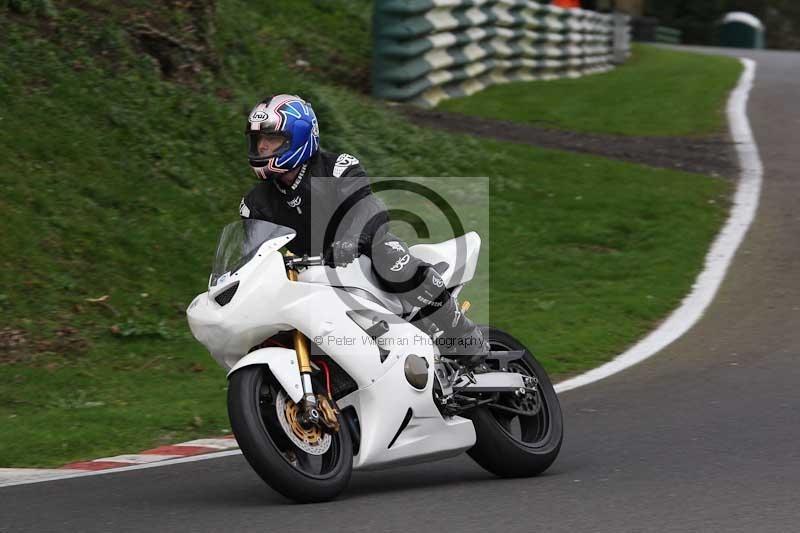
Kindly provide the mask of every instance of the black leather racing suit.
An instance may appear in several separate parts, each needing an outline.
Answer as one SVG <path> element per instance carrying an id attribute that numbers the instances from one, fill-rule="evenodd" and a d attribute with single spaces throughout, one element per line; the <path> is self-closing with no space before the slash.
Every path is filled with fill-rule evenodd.
<path id="1" fill-rule="evenodd" d="M 348 154 L 336 154 L 320 150 L 304 165 L 291 187 L 284 188 L 274 180 L 259 181 L 240 202 L 240 215 L 244 218 L 260 219 L 293 228 L 298 234 L 287 246 L 295 255 L 321 255 L 336 240 L 350 239 L 358 241 L 358 251 L 371 257 L 373 271 L 385 290 L 394 293 L 408 305 L 421 308 L 416 325 L 428 333 L 443 332 L 437 339 L 441 353 L 453 355 L 472 355 L 482 353 L 485 349 L 482 335 L 474 323 L 461 313 L 455 298 L 450 295 L 438 273 L 426 263 L 411 255 L 407 244 L 388 231 L 388 213 L 383 203 L 372 193 L 368 177 L 356 158 Z"/>

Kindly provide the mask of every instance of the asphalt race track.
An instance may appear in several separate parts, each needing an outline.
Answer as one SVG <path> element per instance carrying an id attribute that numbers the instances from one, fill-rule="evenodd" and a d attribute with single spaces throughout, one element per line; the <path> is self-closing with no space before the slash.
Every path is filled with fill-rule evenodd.
<path id="1" fill-rule="evenodd" d="M 655 357 L 603 381 L 562 394 L 566 433 L 562 454 L 547 474 L 535 479 L 498 480 L 481 470 L 466 455 L 447 461 L 372 473 L 355 473 L 349 490 L 336 502 L 307 506 L 292 505 L 264 485 L 240 456 L 128 472 L 0 488 L 0 532 L 23 531 L 193 531 L 412 531 L 416 530 L 532 532 L 537 531 L 652 532 L 723 531 L 787 532 L 800 530 L 800 152 L 800 52 L 738 52 L 758 61 L 755 85 L 750 97 L 749 116 L 765 168 L 761 203 L 754 225 L 739 251 L 722 288 L 706 315 L 690 332 Z"/>

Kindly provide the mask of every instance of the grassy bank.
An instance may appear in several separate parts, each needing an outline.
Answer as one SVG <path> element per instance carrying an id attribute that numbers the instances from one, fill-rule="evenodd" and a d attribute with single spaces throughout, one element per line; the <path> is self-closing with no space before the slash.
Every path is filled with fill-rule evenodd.
<path id="1" fill-rule="evenodd" d="M 442 109 L 483 117 L 515 121 L 542 127 L 587 132 L 642 136 L 695 136 L 718 133 L 724 130 L 724 106 L 729 92 L 735 86 L 741 67 L 736 59 L 666 50 L 647 45 L 634 45 L 634 56 L 626 63 L 610 72 L 581 78 L 539 82 L 518 82 L 494 86 L 470 96 L 445 101 L 438 106 Z"/>
<path id="2" fill-rule="evenodd" d="M 308 5 L 306 16 L 318 21 L 319 32 L 302 55 L 271 17 L 290 17 L 290 2 L 276 3 L 269 10 L 230 0 L 219 2 L 211 20 L 180 7 L 149 15 L 142 23 L 166 33 L 195 23 L 193 47 L 207 52 L 166 51 L 150 55 L 130 32 L 135 11 L 103 11 L 98 1 L 79 11 L 54 2 L 56 15 L 0 11 L 6 30 L 0 36 L 0 235 L 0 312 L 0 466 L 43 466 L 137 450 L 194 437 L 228 432 L 224 374 L 190 336 L 182 312 L 195 294 L 204 290 L 217 231 L 237 215 L 239 198 L 253 184 L 243 151 L 243 111 L 267 93 L 296 90 L 315 103 L 326 148 L 354 152 L 373 175 L 491 176 L 491 321 L 530 342 L 553 374 L 568 374 L 609 358 L 636 339 L 674 307 L 692 283 L 708 243 L 723 219 L 729 186 L 723 181 L 575 155 L 428 131 L 413 126 L 335 80 L 341 64 L 365 65 L 354 44 L 333 48 L 355 3 Z M 363 24 L 348 27 L 354 43 Z"/>

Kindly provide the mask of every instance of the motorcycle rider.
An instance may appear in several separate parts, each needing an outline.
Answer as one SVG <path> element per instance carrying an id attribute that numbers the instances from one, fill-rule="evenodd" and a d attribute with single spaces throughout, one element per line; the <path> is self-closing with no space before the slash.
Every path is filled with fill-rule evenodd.
<path id="1" fill-rule="evenodd" d="M 460 311 L 457 301 L 449 292 L 437 270 L 410 254 L 407 244 L 387 230 L 389 219 L 385 206 L 371 191 L 369 179 L 356 157 L 346 153 L 332 153 L 320 149 L 318 122 L 311 105 L 296 95 L 280 94 L 265 99 L 254 107 L 249 115 L 245 132 L 249 146 L 248 157 L 251 168 L 260 180 L 240 202 L 240 217 L 264 220 L 294 229 L 298 235 L 286 246 L 296 255 L 316 255 L 323 253 L 328 266 L 339 266 L 351 263 L 361 253 L 370 257 L 373 271 L 383 289 L 398 295 L 406 304 L 420 308 L 415 324 L 433 337 L 443 355 L 462 358 L 470 364 L 478 364 L 488 352 L 488 347 L 479 328 Z"/>

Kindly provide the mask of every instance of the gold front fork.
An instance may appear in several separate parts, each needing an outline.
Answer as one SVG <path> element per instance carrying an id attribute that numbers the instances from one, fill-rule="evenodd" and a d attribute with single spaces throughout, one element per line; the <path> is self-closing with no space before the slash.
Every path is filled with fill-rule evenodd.
<path id="1" fill-rule="evenodd" d="M 296 352 L 301 378 L 301 382 L 303 390 L 303 401 L 301 405 L 301 421 L 305 424 L 316 424 L 319 419 L 319 412 L 317 409 L 317 400 L 314 393 L 311 378 L 312 371 L 308 344 L 308 340 L 302 332 L 295 330 L 293 335 L 294 347 Z M 296 270 L 288 269 L 287 274 L 289 280 L 294 281 L 298 281 L 298 274 Z"/>
<path id="2" fill-rule="evenodd" d="M 294 345 L 297 355 L 298 363 L 301 374 L 304 373 L 312 373 L 308 344 L 308 340 L 303 333 L 295 329 L 293 339 Z M 297 271 L 291 269 L 287 271 L 289 281 L 297 281 L 298 277 Z"/>

